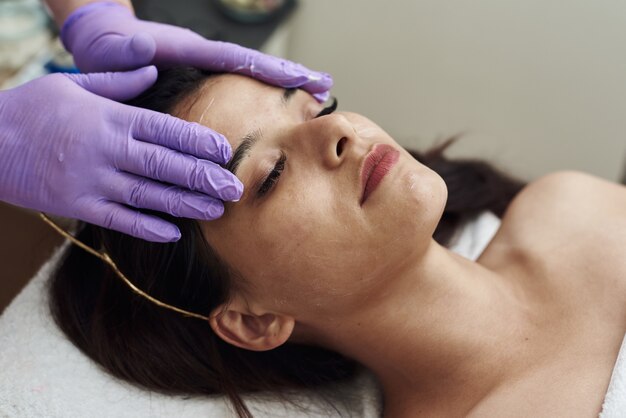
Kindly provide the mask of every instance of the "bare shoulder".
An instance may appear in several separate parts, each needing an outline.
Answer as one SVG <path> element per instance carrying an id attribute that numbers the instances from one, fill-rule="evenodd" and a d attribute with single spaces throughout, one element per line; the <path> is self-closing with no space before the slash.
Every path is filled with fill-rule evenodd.
<path id="1" fill-rule="evenodd" d="M 512 202 L 502 220 L 502 236 L 506 242 L 516 247 L 530 248 L 540 251 L 548 251 L 577 243 L 577 245 L 602 246 L 613 245 L 626 242 L 626 187 L 585 173 L 574 171 L 561 171 L 546 175 L 532 182 L 524 188 Z"/>
<path id="2" fill-rule="evenodd" d="M 575 171 L 558 171 L 544 176 L 532 182 L 521 191 L 511 204 L 506 216 L 518 221 L 538 216 L 556 223 L 571 223 L 572 220 L 593 219 L 601 223 L 604 218 L 626 218 L 626 187 L 586 173 Z"/>
<path id="3" fill-rule="evenodd" d="M 598 411 L 605 393 L 614 361 L 626 328 L 626 244 L 626 187 L 585 173 L 570 171 L 562 171 L 543 176 L 525 187 L 512 202 L 503 218 L 501 229 L 493 240 L 497 242 L 486 256 L 485 264 L 503 273 L 518 274 L 540 289 L 552 306 L 562 313 L 568 340 L 553 358 L 551 363 L 527 380 L 522 380 L 507 388 L 515 397 L 504 398 L 497 408 L 505 408 L 509 406 L 549 408 L 555 405 L 568 405 L 566 416 L 584 415 L 582 411 Z M 532 394 L 534 401 L 532 406 L 527 402 L 530 391 L 538 387 L 542 388 Z M 538 410 L 527 410 L 519 416 L 533 415 Z"/>
<path id="4" fill-rule="evenodd" d="M 571 203 L 569 199 L 576 199 L 578 204 L 584 206 L 595 206 L 609 204 L 606 209 L 614 209 L 616 214 L 626 214 L 626 187 L 586 173 L 577 171 L 558 171 L 544 176 L 534 181 L 522 190 L 518 199 L 525 205 L 531 205 L 535 202 L 543 202 L 553 200 L 558 207 L 560 203 Z"/>

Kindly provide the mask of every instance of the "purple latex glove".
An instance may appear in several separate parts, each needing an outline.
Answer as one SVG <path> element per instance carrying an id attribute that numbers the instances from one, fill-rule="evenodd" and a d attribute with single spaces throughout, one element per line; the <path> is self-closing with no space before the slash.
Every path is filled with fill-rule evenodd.
<path id="1" fill-rule="evenodd" d="M 98 73 L 83 75 L 49 75 L 8 91 L 0 92 L 0 199 L 16 205 L 63 216 L 75 218 L 151 241 L 166 242 L 180 239 L 180 232 L 176 226 L 158 217 L 148 215 L 128 207 L 150 209 L 169 213 L 175 216 L 203 219 L 215 219 L 223 213 L 223 200 L 237 200 L 244 188 L 236 177 L 218 166 L 230 159 L 231 147 L 224 137 L 203 126 L 163 114 L 118 103 L 113 100 L 127 100 L 137 95 L 154 83 L 158 74 L 155 66 L 124 73 Z"/>
<path id="2" fill-rule="evenodd" d="M 76 9 L 66 20 L 62 28 L 61 37 L 65 46 L 73 55 L 78 68 L 86 72 L 127 70 L 151 64 L 161 67 L 190 66 L 218 72 L 233 72 L 253 77 L 265 82 L 287 88 L 299 87 L 314 95 L 318 100 L 323 101 L 328 98 L 332 80 L 328 74 L 312 71 L 299 64 L 273 57 L 233 44 L 208 40 L 190 30 L 174 26 L 141 20 L 137 19 L 129 9 L 119 4 L 110 2 L 94 2 Z"/>

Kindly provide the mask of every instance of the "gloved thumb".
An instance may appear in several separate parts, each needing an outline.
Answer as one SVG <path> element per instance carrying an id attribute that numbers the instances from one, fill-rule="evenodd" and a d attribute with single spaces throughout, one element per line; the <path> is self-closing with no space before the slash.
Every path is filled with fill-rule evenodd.
<path id="1" fill-rule="evenodd" d="M 156 53 L 156 43 L 153 37 L 149 34 L 140 32 L 129 36 L 123 36 L 115 34 L 107 35 L 99 39 L 91 46 L 96 54 L 100 55 L 100 60 L 93 56 L 95 61 L 101 61 L 100 65 L 105 65 L 105 68 L 121 71 L 139 68 L 150 64 Z"/>
<path id="2" fill-rule="evenodd" d="M 80 74 L 66 74 L 64 75 L 80 86 L 93 93 L 116 101 L 125 101 L 135 97 L 140 94 L 154 84 L 158 75 L 156 67 L 152 66 L 148 66 L 133 71 L 123 72 L 96 73 Z"/>

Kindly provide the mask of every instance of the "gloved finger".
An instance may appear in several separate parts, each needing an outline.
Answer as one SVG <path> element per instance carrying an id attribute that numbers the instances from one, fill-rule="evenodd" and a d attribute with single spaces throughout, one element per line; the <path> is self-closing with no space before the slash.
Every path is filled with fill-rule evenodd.
<path id="1" fill-rule="evenodd" d="M 110 71 L 121 71 L 130 70 L 149 65 L 152 61 L 155 55 L 157 47 L 154 38 L 147 33 L 140 32 L 127 36 L 116 34 L 107 34 L 101 37 L 91 45 L 89 47 L 97 51 L 96 57 L 92 56 L 88 62 L 77 62 L 77 67 L 84 71 L 96 71 L 100 68 L 106 68 Z"/>
<path id="2" fill-rule="evenodd" d="M 239 200 L 243 191 L 243 186 L 237 177 L 217 164 L 159 146 L 139 141 L 135 141 L 127 150 L 124 160 L 119 162 L 118 168 L 130 173 L 206 194 L 215 198 L 228 201 Z"/>
<path id="3" fill-rule="evenodd" d="M 323 103 L 327 101 L 330 97 L 330 92 L 328 91 L 321 93 L 315 93 L 311 95 L 320 103 Z"/>
<path id="4" fill-rule="evenodd" d="M 333 84 L 332 77 L 326 73 L 313 71 L 297 63 L 272 56 L 231 43 L 215 41 L 211 41 L 198 37 L 195 42 L 187 44 L 181 52 L 191 65 L 215 71 L 232 72 L 256 78 L 267 83 L 287 88 L 300 88 L 312 94 L 323 93 L 329 90 Z"/>
<path id="5" fill-rule="evenodd" d="M 97 73 L 83 74 L 63 74 L 68 78 L 88 91 L 103 97 L 118 101 L 128 100 L 138 95 L 151 86 L 157 80 L 157 71 L 155 66 L 149 66 L 132 71 L 124 72 Z"/>
<path id="6" fill-rule="evenodd" d="M 89 210 L 89 216 L 80 218 L 87 222 L 124 233 L 135 237 L 154 242 L 170 242 L 177 241 L 182 236 L 177 226 L 173 224 L 155 216 L 145 214 L 116 203 L 108 201 L 100 201 Z"/>
<path id="7" fill-rule="evenodd" d="M 196 123 L 190 122 L 168 115 L 148 110 L 142 109 L 136 113 L 134 126 L 131 133 L 133 137 L 139 140 L 159 145 L 201 158 L 210 160 L 219 164 L 225 164 L 231 158 L 232 150 L 229 142 L 224 136 L 208 128 Z"/>
<path id="8" fill-rule="evenodd" d="M 149 209 L 170 214 L 172 216 L 206 220 L 212 220 L 220 217 L 223 213 L 224 209 L 222 201 L 202 194 L 185 190 L 174 186 L 170 186 L 138 176 L 123 173 L 115 179 L 115 187 L 110 198 L 118 202 L 140 209 Z"/>

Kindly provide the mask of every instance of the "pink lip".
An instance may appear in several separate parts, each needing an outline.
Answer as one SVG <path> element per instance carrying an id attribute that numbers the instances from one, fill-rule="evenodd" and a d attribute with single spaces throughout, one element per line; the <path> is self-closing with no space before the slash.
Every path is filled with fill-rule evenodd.
<path id="1" fill-rule="evenodd" d="M 376 144 L 366 156 L 361 166 L 360 175 L 361 184 L 363 192 L 360 203 L 362 206 L 369 196 L 377 187 L 385 176 L 398 161 L 400 153 L 392 146 L 385 144 Z"/>

